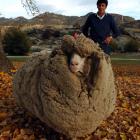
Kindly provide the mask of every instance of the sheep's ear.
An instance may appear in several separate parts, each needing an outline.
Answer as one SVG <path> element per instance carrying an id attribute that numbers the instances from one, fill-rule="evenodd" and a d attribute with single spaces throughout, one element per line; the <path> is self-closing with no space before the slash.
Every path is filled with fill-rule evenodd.
<path id="1" fill-rule="evenodd" d="M 90 64 L 90 68 L 87 76 L 88 78 L 87 77 L 89 84 L 90 87 L 89 88 L 90 91 L 92 85 L 93 88 L 94 86 L 94 85 L 96 82 L 97 76 L 98 78 L 99 70 L 100 62 L 100 58 L 97 53 L 92 53 L 92 55 L 88 57 L 88 61 L 90 61 L 89 64 Z"/>

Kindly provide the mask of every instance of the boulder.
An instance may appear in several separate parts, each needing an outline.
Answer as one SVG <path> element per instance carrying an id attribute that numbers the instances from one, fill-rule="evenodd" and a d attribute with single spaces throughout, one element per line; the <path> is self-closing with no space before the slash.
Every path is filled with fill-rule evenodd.
<path id="1" fill-rule="evenodd" d="M 56 131 L 61 133 L 71 138 L 82 137 L 95 131 L 102 121 L 106 119 L 113 111 L 115 106 L 116 95 L 116 91 L 114 81 L 114 77 L 110 60 L 110 57 L 103 53 L 96 43 L 82 35 L 80 35 L 76 40 L 72 36 L 66 35 L 63 39 L 61 47 L 55 48 L 49 56 L 46 50 L 42 51 L 33 55 L 31 59 L 18 70 L 14 78 L 14 94 L 19 104 L 20 105 L 36 116 L 42 121 L 52 128 Z M 69 57 L 71 53 L 76 52 L 83 57 L 88 57 L 92 61 L 90 70 L 89 74 L 85 74 L 79 73 L 76 74 L 71 72 L 69 68 Z"/>

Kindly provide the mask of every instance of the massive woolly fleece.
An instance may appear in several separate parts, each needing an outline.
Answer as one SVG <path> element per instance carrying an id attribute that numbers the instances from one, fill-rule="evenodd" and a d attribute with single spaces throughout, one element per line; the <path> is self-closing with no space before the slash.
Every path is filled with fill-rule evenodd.
<path id="1" fill-rule="evenodd" d="M 18 103 L 40 119 L 44 122 L 50 127 L 59 132 L 69 137 L 81 137 L 91 133 L 100 125 L 101 121 L 107 118 L 113 111 L 116 97 L 116 93 L 113 73 L 109 57 L 105 55 L 101 49 L 91 40 L 82 35 L 80 35 L 76 40 L 72 36 L 66 35 L 62 42 L 62 46 L 57 48 L 53 50 L 49 56 L 46 50 L 39 53 L 35 55 L 20 69 L 19 69 L 14 78 L 14 94 L 16 98 Z M 92 60 L 91 69 L 88 75 L 79 73 L 75 74 L 71 72 L 68 65 L 69 57 L 72 52 L 76 52 L 83 57 L 88 57 Z"/>

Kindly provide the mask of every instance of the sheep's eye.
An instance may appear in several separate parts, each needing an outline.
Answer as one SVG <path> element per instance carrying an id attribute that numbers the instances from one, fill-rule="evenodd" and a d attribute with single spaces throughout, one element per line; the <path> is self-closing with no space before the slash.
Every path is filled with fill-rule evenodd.
<path id="1" fill-rule="evenodd" d="M 76 63 L 72 62 L 71 65 L 75 66 L 76 65 L 77 67 L 78 63 Z"/>

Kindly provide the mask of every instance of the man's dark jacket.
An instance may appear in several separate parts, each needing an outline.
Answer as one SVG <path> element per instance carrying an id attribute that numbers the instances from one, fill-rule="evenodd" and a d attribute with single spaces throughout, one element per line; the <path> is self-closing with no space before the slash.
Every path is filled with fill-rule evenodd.
<path id="1" fill-rule="evenodd" d="M 82 31 L 85 36 L 89 37 L 94 40 L 94 41 L 99 43 L 101 47 L 104 51 L 104 52 L 108 54 L 110 53 L 110 49 L 108 45 L 109 44 L 104 43 L 105 38 L 109 36 L 111 36 L 115 38 L 116 37 L 120 34 L 116 24 L 113 17 L 112 16 L 112 15 L 106 13 L 104 17 L 102 18 L 104 19 L 99 19 L 99 17 L 97 17 L 97 14 L 93 13 L 91 14 L 90 14 L 86 21 L 84 27 L 83 25 Z"/>

